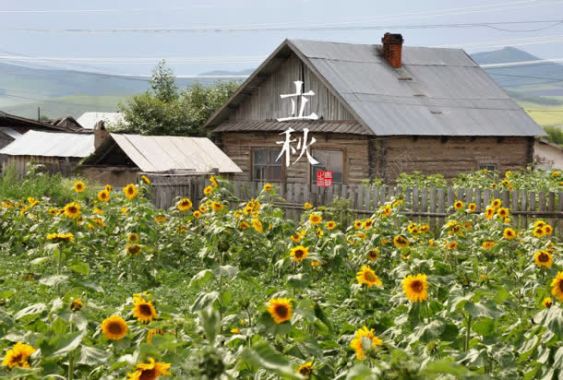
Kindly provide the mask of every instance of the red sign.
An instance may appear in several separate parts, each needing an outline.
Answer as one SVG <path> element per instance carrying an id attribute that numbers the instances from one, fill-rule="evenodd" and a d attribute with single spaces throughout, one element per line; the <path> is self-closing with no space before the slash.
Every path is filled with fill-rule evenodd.
<path id="1" fill-rule="evenodd" d="M 333 182 L 333 173 L 332 171 L 324 170 L 317 170 L 316 174 L 316 178 L 317 186 L 320 187 L 328 187 L 332 186 Z"/>

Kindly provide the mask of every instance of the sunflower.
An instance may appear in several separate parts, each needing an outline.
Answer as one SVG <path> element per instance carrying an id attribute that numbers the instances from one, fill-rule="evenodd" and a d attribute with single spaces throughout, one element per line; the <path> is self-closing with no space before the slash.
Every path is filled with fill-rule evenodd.
<path id="1" fill-rule="evenodd" d="M 425 233 L 430 231 L 430 225 L 426 223 L 419 225 L 419 227 L 418 228 L 420 233 Z"/>
<path id="2" fill-rule="evenodd" d="M 170 370 L 171 364 L 163 362 L 156 362 L 154 358 L 149 358 L 147 362 L 137 364 L 134 372 L 128 374 L 128 380 L 157 380 L 161 376 L 166 376 L 170 375 Z"/>
<path id="3" fill-rule="evenodd" d="M 550 308 L 552 306 L 553 302 L 552 298 L 550 297 L 545 297 L 542 301 L 542 305 L 546 308 Z"/>
<path id="4" fill-rule="evenodd" d="M 133 314 L 136 319 L 142 323 L 146 323 L 150 322 L 158 316 L 157 312 L 154 306 L 151 301 L 146 301 L 142 296 L 136 295 L 133 298 Z"/>
<path id="5" fill-rule="evenodd" d="M 127 254 L 132 255 L 136 255 L 140 253 L 141 251 L 141 246 L 138 244 L 132 243 L 128 243 L 125 248 Z"/>
<path id="6" fill-rule="evenodd" d="M 502 208 L 498 208 L 497 213 L 501 218 L 507 218 L 509 215 L 509 209 L 504 207 L 500 207 Z"/>
<path id="7" fill-rule="evenodd" d="M 184 212 L 190 210 L 192 207 L 192 202 L 189 198 L 183 197 L 177 202 L 176 207 L 179 211 Z"/>
<path id="8" fill-rule="evenodd" d="M 75 298 L 71 301 L 70 306 L 71 311 L 75 312 L 80 311 L 83 307 L 84 306 L 83 301 L 79 298 Z"/>
<path id="9" fill-rule="evenodd" d="M 407 231 L 412 234 L 417 234 L 418 232 L 418 225 L 415 223 L 410 223 L 407 227 Z"/>
<path id="10" fill-rule="evenodd" d="M 150 178 L 145 175 L 143 175 L 142 174 L 141 179 L 146 185 L 151 185 L 152 183 L 150 179 Z"/>
<path id="11" fill-rule="evenodd" d="M 202 215 L 202 214 L 199 210 L 195 210 L 193 213 L 193 216 L 197 219 L 199 219 Z"/>
<path id="12" fill-rule="evenodd" d="M 108 184 L 106 184 L 104 188 L 106 190 L 109 192 L 111 192 L 113 189 L 112 185 Z"/>
<path id="13" fill-rule="evenodd" d="M 379 211 L 382 216 L 388 217 L 392 215 L 392 212 L 393 210 L 391 205 L 385 205 Z"/>
<path id="14" fill-rule="evenodd" d="M 544 230 L 542 226 L 536 226 L 538 227 L 534 227 L 532 233 L 534 237 L 539 238 L 543 237 L 544 235 Z"/>
<path id="15" fill-rule="evenodd" d="M 135 243 L 139 241 L 140 237 L 138 233 L 132 232 L 127 234 L 127 241 L 130 243 Z"/>
<path id="16" fill-rule="evenodd" d="M 302 235 L 298 232 L 294 233 L 290 236 L 291 241 L 295 243 L 299 243 L 301 241 L 302 237 Z"/>
<path id="17" fill-rule="evenodd" d="M 365 284 L 369 289 L 373 286 L 381 287 L 383 285 L 381 280 L 369 266 L 363 265 L 358 273 L 357 272 L 356 278 L 359 284 L 363 285 Z"/>
<path id="18" fill-rule="evenodd" d="M 446 243 L 446 249 L 450 250 L 454 250 L 457 249 L 458 245 L 457 241 L 450 241 Z"/>
<path id="19" fill-rule="evenodd" d="M 322 215 L 315 213 L 311 213 L 313 214 L 310 214 L 308 219 L 311 224 L 316 225 L 320 224 L 322 221 Z"/>
<path id="20" fill-rule="evenodd" d="M 325 223 L 327 229 L 330 230 L 332 230 L 337 227 L 335 226 L 337 225 L 335 221 L 331 220 L 327 222 L 326 221 L 326 225 Z"/>
<path id="21" fill-rule="evenodd" d="M 154 221 L 160 224 L 161 224 L 167 221 L 167 217 L 166 216 L 162 214 L 157 214 L 159 215 L 154 216 Z"/>
<path id="22" fill-rule="evenodd" d="M 543 226 L 543 233 L 546 235 L 551 235 L 553 231 L 553 227 L 551 225 L 547 224 Z"/>
<path id="23" fill-rule="evenodd" d="M 428 285 L 427 276 L 424 274 L 419 274 L 415 275 L 409 275 L 403 279 L 402 284 L 404 292 L 407 298 L 411 303 L 424 301 L 428 299 Z"/>
<path id="24" fill-rule="evenodd" d="M 485 217 L 487 220 L 491 220 L 494 217 L 495 213 L 495 208 L 494 208 L 491 206 L 487 206 L 485 212 Z"/>
<path id="25" fill-rule="evenodd" d="M 459 211 L 463 209 L 464 208 L 464 204 L 463 201 L 459 200 L 458 200 L 454 202 L 453 206 L 456 211 Z"/>
<path id="26" fill-rule="evenodd" d="M 134 184 L 129 184 L 124 187 L 123 188 L 122 190 L 125 196 L 128 200 L 132 200 L 136 198 L 139 192 L 138 187 Z"/>
<path id="27" fill-rule="evenodd" d="M 381 339 L 375 336 L 373 329 L 369 329 L 365 326 L 355 332 L 355 337 L 350 341 L 350 346 L 355 352 L 356 358 L 359 360 L 364 360 L 366 355 L 365 356 L 365 352 L 377 346 L 381 346 L 383 343 Z"/>
<path id="28" fill-rule="evenodd" d="M 393 243 L 396 248 L 404 248 L 408 246 L 409 245 L 409 241 L 408 240 L 405 236 L 401 235 L 396 235 L 393 239 Z"/>
<path id="29" fill-rule="evenodd" d="M 272 191 L 273 189 L 273 185 L 270 183 L 265 183 L 263 187 L 263 191 L 268 192 Z"/>
<path id="30" fill-rule="evenodd" d="M 363 223 L 361 220 L 355 220 L 353 224 L 354 228 L 356 229 L 360 229 L 362 227 Z"/>
<path id="31" fill-rule="evenodd" d="M 468 203 L 467 207 L 467 211 L 468 213 L 472 213 L 476 212 L 477 208 L 477 207 L 476 203 Z"/>
<path id="32" fill-rule="evenodd" d="M 215 176 L 211 176 L 210 178 L 210 182 L 214 188 L 220 187 L 219 186 L 219 184 Z"/>
<path id="33" fill-rule="evenodd" d="M 496 243 L 494 241 L 490 240 L 486 240 L 482 242 L 481 247 L 486 250 L 489 250 L 495 247 L 496 245 Z"/>
<path id="34" fill-rule="evenodd" d="M 103 321 L 101 325 L 101 329 L 103 334 L 107 339 L 117 341 L 123 339 L 127 335 L 128 331 L 128 326 L 126 322 L 122 317 L 115 315 L 107 318 Z"/>
<path id="35" fill-rule="evenodd" d="M 214 189 L 211 185 L 207 186 L 206 186 L 203 191 L 204 195 L 207 196 L 211 195 L 213 193 Z"/>
<path id="36" fill-rule="evenodd" d="M 370 250 L 369 250 L 367 254 L 367 258 L 371 261 L 373 262 L 374 261 L 379 257 L 379 249 L 375 248 Z"/>
<path id="37" fill-rule="evenodd" d="M 311 266 L 311 267 L 315 268 L 320 266 L 322 265 L 321 261 L 317 260 L 312 260 L 310 264 Z"/>
<path id="38" fill-rule="evenodd" d="M 512 240 L 516 238 L 517 234 L 515 230 L 509 227 L 508 227 L 504 229 L 503 234 L 504 239 L 508 240 Z"/>
<path id="39" fill-rule="evenodd" d="M 286 298 L 274 298 L 274 299 L 269 300 L 267 310 L 276 324 L 280 324 L 291 320 L 292 314 L 293 313 L 292 308 L 291 301 Z"/>
<path id="40" fill-rule="evenodd" d="M 165 333 L 165 331 L 161 329 L 158 328 L 148 329 L 146 337 L 147 343 L 151 344 L 153 340 L 154 336 L 159 335 L 164 335 Z"/>
<path id="41" fill-rule="evenodd" d="M 552 172 L 551 175 L 553 178 L 557 178 L 560 177 L 561 173 L 560 171 L 556 170 Z"/>
<path id="42" fill-rule="evenodd" d="M 563 302 L 563 271 L 559 271 L 552 281 L 551 284 L 551 294 L 557 298 L 560 302 Z"/>
<path id="43" fill-rule="evenodd" d="M 265 232 L 264 231 L 263 225 L 261 221 L 258 218 L 254 218 L 251 220 L 252 226 L 256 232 L 261 233 Z"/>
<path id="44" fill-rule="evenodd" d="M 239 229 L 243 230 L 247 230 L 250 226 L 249 223 L 243 220 L 244 221 L 241 221 L 239 225 Z"/>
<path id="45" fill-rule="evenodd" d="M 497 198 L 495 199 L 493 199 L 490 204 L 492 208 L 496 210 L 497 209 L 502 206 L 502 200 L 501 200 Z"/>
<path id="46" fill-rule="evenodd" d="M 309 202 L 305 202 L 303 206 L 304 209 L 307 210 L 311 209 L 313 208 L 313 204 Z"/>
<path id="47" fill-rule="evenodd" d="M 309 378 L 311 377 L 313 370 L 313 362 L 309 361 L 302 364 L 297 368 L 297 372 L 302 376 L 308 379 Z"/>
<path id="48" fill-rule="evenodd" d="M 212 210 L 215 212 L 219 212 L 223 210 L 224 207 L 222 203 L 214 201 L 214 202 L 211 203 Z"/>
<path id="49" fill-rule="evenodd" d="M 2 366 L 5 366 L 9 368 L 19 367 L 24 368 L 30 368 L 28 358 L 37 350 L 30 345 L 21 342 L 17 342 L 12 348 L 8 350 L 2 362 Z"/>
<path id="50" fill-rule="evenodd" d="M 81 213 L 81 208 L 79 203 L 75 202 L 71 202 L 67 204 L 66 204 L 63 209 L 64 215 L 68 218 L 72 219 L 76 219 L 80 217 Z"/>
<path id="51" fill-rule="evenodd" d="M 552 255 L 549 251 L 545 250 L 539 250 L 534 253 L 534 261 L 537 267 L 544 268 L 548 269 L 552 267 L 553 261 Z"/>
<path id="52" fill-rule="evenodd" d="M 73 187 L 73 191 L 77 193 L 81 193 L 85 191 L 86 187 L 85 183 L 83 181 L 79 180 L 78 180 L 74 182 Z"/>
<path id="53" fill-rule="evenodd" d="M 110 199 L 110 192 L 105 189 L 102 190 L 97 193 L 97 199 L 101 202 L 108 202 Z"/>
<path id="54" fill-rule="evenodd" d="M 309 253 L 309 249 L 301 245 L 291 248 L 290 252 L 291 260 L 295 262 L 301 262 L 307 257 Z"/>
<path id="55" fill-rule="evenodd" d="M 59 242 L 70 242 L 74 241 L 74 234 L 70 232 L 65 232 L 67 233 L 51 233 L 47 235 L 47 240 L 53 241 L 58 243 Z"/>

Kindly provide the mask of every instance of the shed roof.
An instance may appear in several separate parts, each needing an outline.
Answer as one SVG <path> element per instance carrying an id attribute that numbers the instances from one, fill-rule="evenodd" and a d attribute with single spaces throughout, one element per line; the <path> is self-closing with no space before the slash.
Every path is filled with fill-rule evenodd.
<path id="1" fill-rule="evenodd" d="M 93 157 L 85 160 L 84 165 L 97 163 L 100 156 L 115 144 L 127 155 L 139 169 L 145 172 L 161 173 L 184 172 L 208 173 L 217 168 L 220 173 L 241 173 L 241 169 L 221 150 L 207 138 L 201 137 L 166 136 L 150 136 L 127 134 L 110 134 L 110 138 L 102 144 Z"/>
<path id="2" fill-rule="evenodd" d="M 69 133 L 46 132 L 30 130 L 2 149 L 0 154 L 15 156 L 35 156 L 58 157 L 75 157 L 79 158 L 86 157 L 94 151 L 94 136 L 90 135 Z"/>
<path id="3" fill-rule="evenodd" d="M 403 47 L 402 68 L 393 69 L 380 54 L 381 45 L 359 44 L 302 40 L 285 40 L 250 77 L 224 106 L 210 118 L 206 125 L 212 128 L 227 120 L 232 109 L 237 107 L 264 78 L 277 69 L 290 54 L 296 54 L 342 103 L 365 129 L 364 134 L 381 135 L 488 136 L 538 136 L 546 134 L 510 97 L 492 78 L 461 49 L 413 47 Z"/>

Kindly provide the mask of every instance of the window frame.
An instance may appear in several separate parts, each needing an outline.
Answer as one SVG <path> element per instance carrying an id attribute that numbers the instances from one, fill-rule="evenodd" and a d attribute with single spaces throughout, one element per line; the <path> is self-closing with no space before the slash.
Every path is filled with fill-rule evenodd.
<path id="1" fill-rule="evenodd" d="M 257 182 L 261 183 L 266 182 L 280 183 L 284 183 L 286 179 L 286 169 L 280 158 L 279 165 L 281 169 L 280 180 L 262 179 L 258 179 L 254 178 L 255 153 L 256 151 L 265 150 L 278 151 L 277 147 L 267 146 L 257 146 L 255 147 L 251 147 L 250 152 L 250 161 L 249 180 L 252 182 Z M 271 166 L 276 166 L 274 165 L 268 165 Z M 267 165 L 262 165 L 265 166 Z"/>
<path id="2" fill-rule="evenodd" d="M 333 183 L 333 185 L 344 185 L 348 183 L 348 169 L 346 165 L 347 159 L 346 149 L 338 147 L 328 146 L 324 146 L 320 147 L 313 147 L 311 150 L 311 155 L 316 158 L 314 151 L 334 151 L 342 153 L 342 183 Z M 316 186 L 316 178 L 313 178 L 314 166 L 309 164 L 308 173 L 308 179 L 309 186 Z"/>

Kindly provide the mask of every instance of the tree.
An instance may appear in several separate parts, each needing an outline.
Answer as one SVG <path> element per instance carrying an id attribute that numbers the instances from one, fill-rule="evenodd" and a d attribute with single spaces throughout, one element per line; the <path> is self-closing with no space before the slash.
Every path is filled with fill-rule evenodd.
<path id="1" fill-rule="evenodd" d="M 135 96 L 126 103 L 120 105 L 120 110 L 124 115 L 125 123 L 117 126 L 116 131 L 128 133 L 134 133 L 148 135 L 168 135 L 205 136 L 209 133 L 203 129 L 203 125 L 213 112 L 223 105 L 239 86 L 238 82 L 220 82 L 211 86 L 205 86 L 197 84 L 180 92 L 175 83 L 175 78 L 171 69 L 167 68 L 165 62 L 161 61 L 154 70 L 151 80 L 151 89 L 145 93 Z"/>

